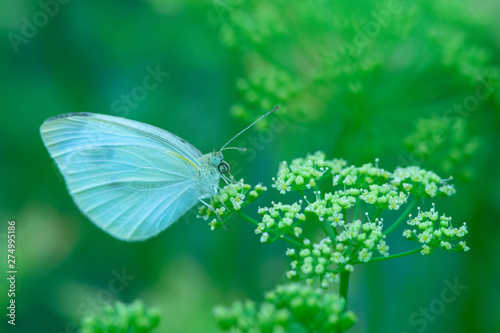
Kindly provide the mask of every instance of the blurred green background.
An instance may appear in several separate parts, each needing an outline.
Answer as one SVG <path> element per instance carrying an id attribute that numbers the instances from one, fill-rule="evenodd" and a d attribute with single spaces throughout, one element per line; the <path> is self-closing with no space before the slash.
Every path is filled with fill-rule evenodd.
<path id="1" fill-rule="evenodd" d="M 498 245 L 500 226 L 500 74 L 500 2 L 492 0 L 470 1 L 303 1 L 295 2 L 254 0 L 172 1 L 40 1 L 5 1 L 0 5 L 1 57 L 0 87 L 2 114 L 0 125 L 0 201 L 2 259 L 6 257 L 7 220 L 14 219 L 17 224 L 16 328 L 8 327 L 3 312 L 0 332 L 75 332 L 73 326 L 82 316 L 100 310 L 105 302 L 142 300 L 163 312 L 159 332 L 218 332 L 210 313 L 214 304 L 227 304 L 240 297 L 261 301 L 263 293 L 283 281 L 288 264 L 284 244 L 262 245 L 250 224 L 234 217 L 229 231 L 212 232 L 205 222 L 190 215 L 153 239 L 139 243 L 119 242 L 97 228 L 78 211 L 40 138 L 39 127 L 46 118 L 68 112 L 86 111 L 125 117 L 158 126 L 183 137 L 205 153 L 217 149 L 249 123 L 278 103 L 281 109 L 236 140 L 233 145 L 249 147 L 247 154 L 229 150 L 225 155 L 236 175 L 253 184 L 260 182 L 269 187 L 280 162 L 323 149 L 329 158 L 343 158 L 355 165 L 380 160 L 380 166 L 388 169 L 415 164 L 445 176 L 453 176 L 457 195 L 436 201 L 438 211 L 451 215 L 457 224 L 467 221 L 469 253 L 436 253 L 429 257 L 415 256 L 355 267 L 350 286 L 349 307 L 360 317 L 352 332 L 500 332 L 500 253 Z M 411 315 L 438 303 L 447 280 L 466 286 L 453 301 L 417 325 Z M 6 259 L 1 260 L 0 303 L 5 313 L 7 304 Z M 255 217 L 256 207 L 281 198 L 272 189 L 247 212 Z M 153 89 L 145 88 L 143 81 L 151 70 L 164 72 Z M 404 250 L 408 244 L 397 237 L 390 243 L 392 251 Z M 127 276 L 119 291 L 109 286 L 123 271 Z"/>

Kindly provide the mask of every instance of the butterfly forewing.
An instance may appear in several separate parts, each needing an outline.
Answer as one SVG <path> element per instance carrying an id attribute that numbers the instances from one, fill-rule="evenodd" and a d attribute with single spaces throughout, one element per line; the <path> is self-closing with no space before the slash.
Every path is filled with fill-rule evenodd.
<path id="1" fill-rule="evenodd" d="M 168 132 L 149 125 L 121 118 L 95 114 L 81 113 L 64 115 L 47 120 L 42 126 L 41 131 L 43 139 L 51 155 L 55 160 L 65 179 L 70 192 L 79 208 L 98 226 L 117 238 L 127 240 L 142 240 L 154 236 L 166 228 L 197 203 L 199 197 L 205 195 L 197 185 L 199 174 L 201 152 L 187 142 Z"/>

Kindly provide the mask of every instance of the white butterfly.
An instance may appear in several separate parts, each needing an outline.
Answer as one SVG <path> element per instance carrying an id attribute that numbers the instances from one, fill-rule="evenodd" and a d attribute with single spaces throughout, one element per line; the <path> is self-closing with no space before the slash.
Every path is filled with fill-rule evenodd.
<path id="1" fill-rule="evenodd" d="M 229 165 L 225 162 L 221 152 L 227 144 L 216 152 L 204 154 L 186 141 L 169 132 L 150 125 L 118 117 L 89 113 L 68 113 L 48 119 L 41 125 L 41 134 L 45 144 L 65 179 L 69 191 L 80 210 L 99 227 L 118 239 L 133 241 L 144 240 L 156 235 L 168 227 L 200 201 L 210 207 L 203 199 L 208 199 L 217 194 L 221 177 L 228 183 Z M 275 107 L 231 139 L 228 143 L 269 113 L 275 111 Z"/>

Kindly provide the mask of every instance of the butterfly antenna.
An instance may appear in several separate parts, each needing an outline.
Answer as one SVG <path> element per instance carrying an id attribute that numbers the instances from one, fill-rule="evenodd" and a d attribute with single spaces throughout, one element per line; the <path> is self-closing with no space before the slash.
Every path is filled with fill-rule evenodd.
<path id="1" fill-rule="evenodd" d="M 224 145 L 219 151 L 220 151 L 224 150 L 227 145 L 240 135 L 250 128 L 259 121 L 263 118 L 267 116 L 279 108 L 279 105 L 276 105 L 276 106 L 266 113 L 258 118 L 251 124 L 237 134 Z M 228 149 L 227 147 L 226 149 Z"/>
<path id="2" fill-rule="evenodd" d="M 228 150 L 232 149 L 241 151 L 245 151 L 248 149 L 245 147 L 227 147 L 225 148 L 224 149 L 224 150 Z"/>

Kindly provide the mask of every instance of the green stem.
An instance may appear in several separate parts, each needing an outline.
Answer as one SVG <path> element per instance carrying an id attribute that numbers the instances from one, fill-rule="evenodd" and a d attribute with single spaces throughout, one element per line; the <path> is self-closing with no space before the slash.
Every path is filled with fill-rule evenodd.
<path id="1" fill-rule="evenodd" d="M 304 191 L 302 190 L 298 190 L 299 193 L 305 201 L 309 204 L 310 204 L 305 195 Z"/>
<path id="2" fill-rule="evenodd" d="M 347 307 L 347 295 L 349 282 L 350 272 L 351 271 L 343 270 L 340 273 L 340 279 L 339 292 L 340 296 L 344 298 L 345 302 L 344 309 L 344 313 Z M 336 333 L 342 333 L 342 328 L 338 327 Z"/>
<path id="3" fill-rule="evenodd" d="M 376 214 L 373 218 L 373 222 L 375 222 L 375 221 L 379 216 L 383 210 L 380 208 L 379 208 L 378 212 Z"/>
<path id="4" fill-rule="evenodd" d="M 369 262 L 380 261 L 393 259 L 409 255 L 417 253 L 421 251 L 423 249 L 421 248 L 417 248 L 409 251 L 396 254 L 385 257 L 377 257 L 369 260 Z M 360 261 L 356 261 L 352 263 L 355 264 L 361 263 Z"/>
<path id="5" fill-rule="evenodd" d="M 259 222 L 252 218 L 250 216 L 243 212 L 237 212 L 239 216 L 243 217 L 243 218 L 257 226 L 259 223 Z"/>
<path id="6" fill-rule="evenodd" d="M 329 234 L 322 221 L 318 219 L 318 221 L 322 229 L 326 236 L 330 235 Z"/>
<path id="7" fill-rule="evenodd" d="M 288 237 L 288 235 L 284 235 L 281 239 L 282 239 L 300 248 L 304 248 L 305 246 L 304 244 Z"/>
<path id="8" fill-rule="evenodd" d="M 359 204 L 360 206 L 360 201 L 359 196 L 357 199 L 356 197 L 356 201 L 353 217 L 353 221 L 356 220 L 358 214 Z M 346 216 L 344 216 L 344 220 L 346 220 Z"/>
<path id="9" fill-rule="evenodd" d="M 297 243 L 295 244 L 298 245 L 303 248 L 306 246 L 302 243 L 302 242 L 299 237 L 298 237 L 293 234 L 289 234 L 291 235 L 286 235 L 288 236 Z"/>
<path id="10" fill-rule="evenodd" d="M 340 280 L 339 293 L 346 301 L 347 303 L 347 294 L 349 282 L 350 273 L 351 272 L 344 269 L 340 273 Z"/>
<path id="11" fill-rule="evenodd" d="M 416 196 L 415 196 L 407 207 L 406 209 L 400 216 L 389 228 L 385 230 L 383 234 L 386 235 L 393 231 L 404 219 L 408 218 L 409 213 L 410 213 L 415 206 L 417 202 L 418 197 Z"/>
<path id="12" fill-rule="evenodd" d="M 336 234 L 337 236 L 336 228 L 333 227 L 332 224 L 327 221 L 327 225 L 330 237 L 333 243 L 336 244 Z"/>

